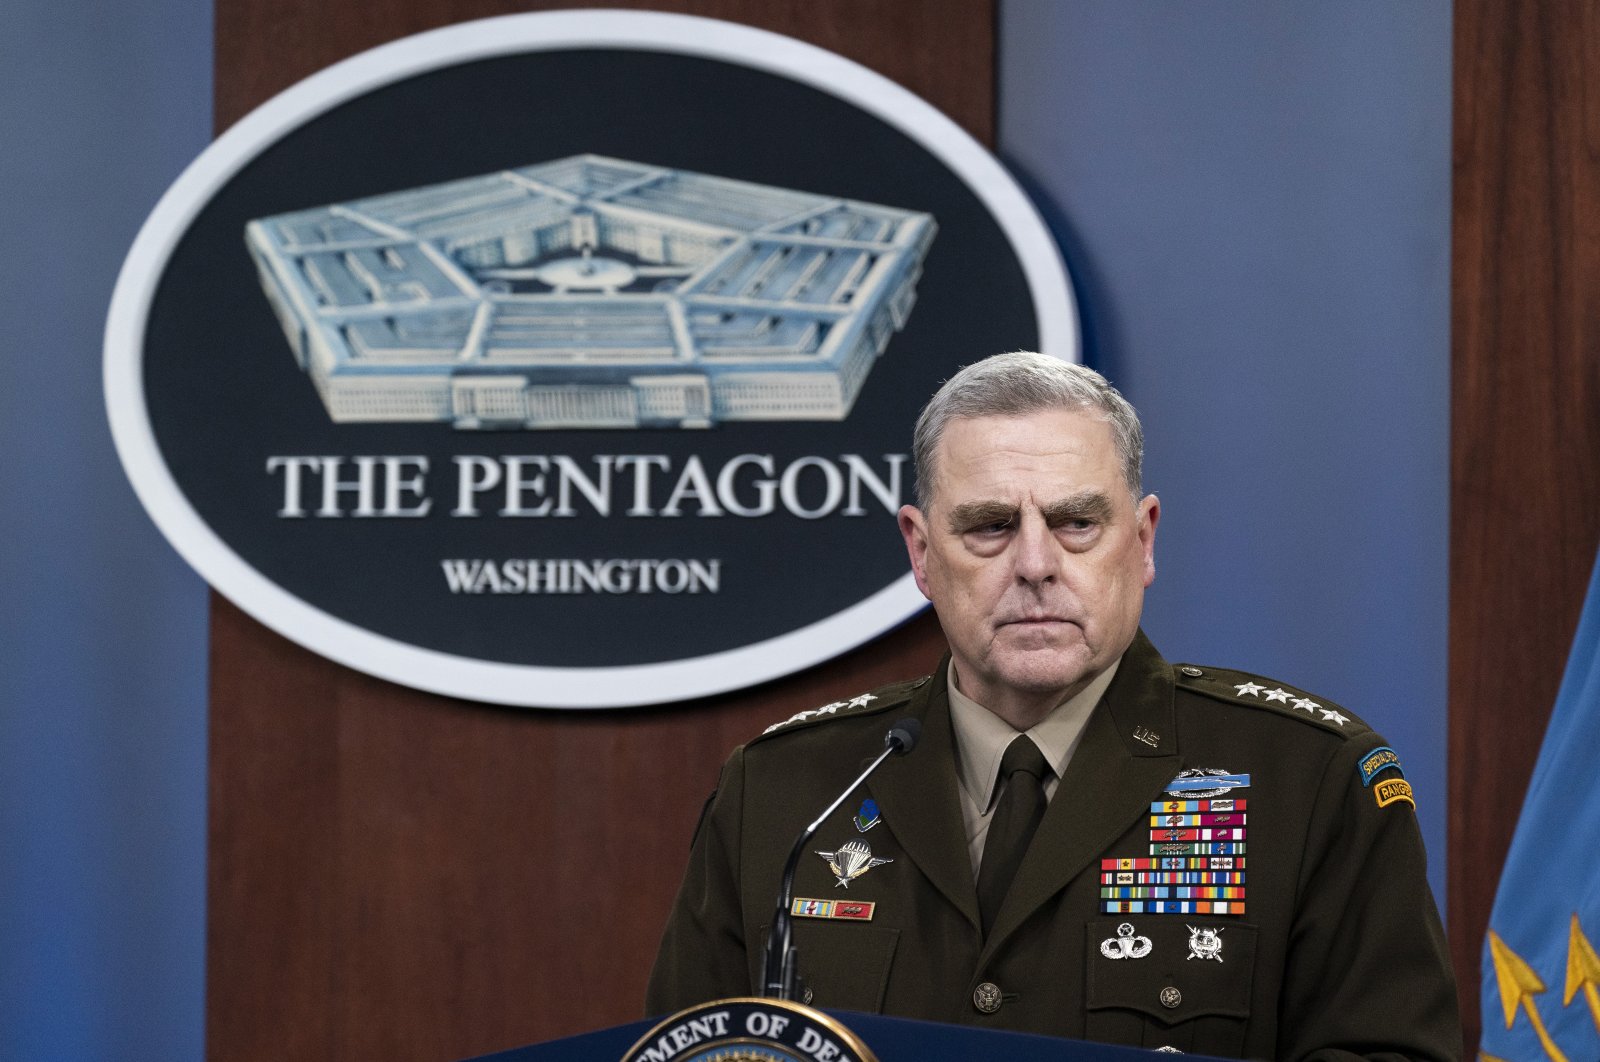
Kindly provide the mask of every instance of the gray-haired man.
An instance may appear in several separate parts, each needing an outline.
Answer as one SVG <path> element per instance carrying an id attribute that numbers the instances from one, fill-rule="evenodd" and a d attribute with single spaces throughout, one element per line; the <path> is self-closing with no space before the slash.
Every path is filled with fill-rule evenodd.
<path id="1" fill-rule="evenodd" d="M 1098 373 L 1042 355 L 1015 352 L 977 362 L 950 379 L 926 407 L 915 430 L 918 502 L 898 516 L 915 578 L 939 616 L 951 653 L 934 675 L 855 697 L 833 713 L 804 713 L 734 751 L 701 826 L 650 983 L 652 1013 L 753 990 L 781 868 L 794 835 L 851 779 L 892 718 L 920 717 L 925 737 L 912 755 L 890 760 L 868 784 L 871 801 L 847 805 L 818 832 L 818 856 L 803 860 L 796 881 L 800 973 L 816 1005 L 1218 1055 L 1263 1058 L 1456 1058 L 1462 1049 L 1454 988 L 1401 760 L 1368 726 L 1333 703 L 1273 680 L 1210 667 L 1168 665 L 1138 630 L 1144 591 L 1153 580 L 1159 501 L 1141 490 L 1142 435 L 1135 412 Z"/>

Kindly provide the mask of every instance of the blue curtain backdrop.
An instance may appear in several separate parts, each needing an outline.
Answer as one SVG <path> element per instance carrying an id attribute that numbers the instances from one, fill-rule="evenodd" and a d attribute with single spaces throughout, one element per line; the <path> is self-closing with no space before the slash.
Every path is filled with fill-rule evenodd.
<path id="1" fill-rule="evenodd" d="M 1168 654 L 1263 671 L 1347 704 L 1383 730 L 1406 759 L 1442 892 L 1445 719 L 1450 33 L 1448 0 L 1400 5 L 1003 0 L 1001 30 L 1001 152 L 1039 197 L 1064 246 L 1083 307 L 1087 354 L 1138 402 L 1149 423 L 1149 483 L 1166 505 L 1147 627 Z M 8 201 L 0 291 L 6 351 L 0 363 L 0 565 L 0 987 L 0 1058 L 201 1058 L 203 1042 L 205 592 L 140 512 L 113 456 L 100 393 L 99 336 L 117 267 L 145 213 L 210 136 L 211 9 L 207 0 L 152 0 L 136 5 L 14 0 L 0 7 L 0 192 Z"/>
<path id="2" fill-rule="evenodd" d="M 1147 3 L 1002 0 L 1000 153 L 1043 203 L 1073 273 L 1084 322 L 1086 360 L 1110 376 L 1140 410 L 1147 428 L 1146 486 L 1163 500 L 1155 583 L 1147 600 L 1146 630 L 1168 657 L 1262 672 L 1348 706 L 1390 739 L 1416 791 L 1436 897 L 1444 891 L 1447 617 L 1451 24 L 1449 3 Z"/>
<path id="3" fill-rule="evenodd" d="M 0 587 L 0 1058 L 33 1060 L 196 1059 L 202 1056 L 205 792 L 205 591 L 141 511 L 113 453 L 101 393 L 100 339 L 114 278 L 138 226 L 166 185 L 209 140 L 211 119 L 210 0 L 152 0 L 131 4 L 60 0 L 11 0 L 0 7 L 0 193 L 6 201 L 0 255 Z"/>

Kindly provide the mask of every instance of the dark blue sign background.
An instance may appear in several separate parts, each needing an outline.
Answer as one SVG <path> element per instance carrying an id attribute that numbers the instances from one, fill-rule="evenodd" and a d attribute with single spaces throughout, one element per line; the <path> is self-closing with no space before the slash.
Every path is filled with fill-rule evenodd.
<path id="1" fill-rule="evenodd" d="M 739 453 L 771 454 L 779 469 L 800 457 L 859 454 L 882 474 L 884 454 L 908 453 L 911 424 L 922 403 L 957 366 L 998 350 L 1037 347 L 1037 324 L 1022 267 L 999 226 L 971 190 L 933 154 L 877 117 L 818 90 L 770 74 L 705 58 L 622 50 L 571 50 L 471 62 L 383 87 L 315 118 L 259 155 L 204 207 L 174 251 L 150 311 L 143 361 L 149 414 L 164 460 L 191 505 L 220 538 L 271 581 L 327 613 L 396 640 L 460 656 L 517 664 L 562 667 L 627 665 L 702 656 L 775 637 L 838 613 L 903 576 L 907 565 L 891 513 L 865 494 L 866 516 L 802 520 L 782 510 L 761 518 L 702 517 L 693 503 L 677 518 L 600 517 L 584 504 L 572 518 L 499 518 L 494 494 L 481 495 L 485 516 L 455 518 L 455 454 L 567 454 L 587 469 L 593 454 L 666 454 L 676 470 L 697 454 L 711 473 Z M 873 368 L 849 417 L 841 422 L 724 423 L 708 430 L 458 431 L 446 424 L 335 424 L 298 365 L 262 291 L 242 235 L 254 218 L 588 153 L 931 213 L 939 224 L 909 321 Z M 450 594 L 440 568 L 443 558 L 719 559 L 722 584 L 717 594 Z M 265 470 L 271 455 L 427 455 L 432 512 L 420 519 L 282 519 L 283 480 Z M 907 462 L 902 496 L 910 501 L 913 483 Z"/>

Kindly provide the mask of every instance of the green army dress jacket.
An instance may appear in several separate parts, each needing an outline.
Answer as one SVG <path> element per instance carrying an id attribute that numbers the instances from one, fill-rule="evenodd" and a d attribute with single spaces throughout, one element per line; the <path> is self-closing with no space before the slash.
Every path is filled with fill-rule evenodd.
<path id="1" fill-rule="evenodd" d="M 812 1005 L 1188 1052 L 1263 1059 L 1458 1059 L 1462 1046 L 1455 991 L 1440 920 L 1426 882 L 1424 849 L 1398 757 L 1354 714 L 1272 680 L 1208 667 L 1168 665 L 1140 632 L 1087 725 L 987 940 L 983 934 L 960 808 L 944 666 L 933 675 L 800 714 L 734 751 L 702 818 L 646 994 L 649 1013 L 667 1013 L 715 998 L 755 994 L 760 982 L 763 948 L 788 850 L 799 833 L 880 750 L 889 725 L 910 715 L 924 724 L 918 747 L 889 761 L 822 826 L 802 859 L 795 880 L 796 908 L 834 917 L 797 917 L 794 929 L 800 975 Z M 1137 878 L 1137 865 L 1104 860 L 1152 859 L 1153 805 L 1177 799 L 1163 790 L 1186 769 L 1249 776 L 1248 786 L 1225 794 L 1247 802 L 1242 914 L 1107 913 L 1102 890 Z M 856 845 L 846 867 L 838 853 L 853 841 Z"/>

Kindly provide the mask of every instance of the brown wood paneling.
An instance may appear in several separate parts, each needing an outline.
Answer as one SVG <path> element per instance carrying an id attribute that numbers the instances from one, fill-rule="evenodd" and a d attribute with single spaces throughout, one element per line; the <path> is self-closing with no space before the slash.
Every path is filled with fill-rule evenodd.
<path id="1" fill-rule="evenodd" d="M 944 645 L 928 615 L 839 660 L 758 689 L 687 705 L 629 711 L 553 712 L 493 708 L 412 691 L 343 668 L 287 642 L 214 595 L 212 609 L 206 1050 L 212 1059 L 336 1058 L 441 1059 L 462 1057 L 639 1018 L 645 978 L 700 808 L 728 751 L 770 721 L 856 691 L 931 669 Z M 983 141 L 993 138 L 993 7 L 992 0 L 709 1 L 615 4 L 683 11 L 755 24 L 828 46 L 885 73 L 941 107 Z M 565 5 L 456 0 L 376 0 L 331 4 L 306 0 L 218 0 L 216 101 L 219 129 L 300 78 L 353 53 L 406 34 L 470 18 Z"/>
<path id="2" fill-rule="evenodd" d="M 899 82 L 942 110 L 981 142 L 992 144 L 995 116 L 994 65 L 994 0 L 609 0 L 602 4 L 491 0 L 215 0 L 216 67 L 215 118 L 219 132 L 280 90 L 341 59 L 396 38 L 462 21 L 510 13 L 590 6 L 677 12 L 734 21 L 789 35 L 842 54 Z"/>
<path id="3" fill-rule="evenodd" d="M 926 616 L 829 665 L 751 691 L 675 707 L 617 711 L 542 712 L 492 708 L 409 690 L 342 668 L 288 642 L 213 596 L 207 1056 L 219 1059 L 331 1058 L 454 1059 L 641 1017 L 644 982 L 700 809 L 727 752 L 777 718 L 931 667 L 943 648 L 934 623 Z"/>
<path id="4" fill-rule="evenodd" d="M 1463 0 L 1455 8 L 1453 251 L 1452 512 L 1451 516 L 1449 922 L 1470 1047 L 1478 1042 L 1479 957 L 1497 880 L 1560 678 L 1600 538 L 1600 104 L 1600 11 L 1593 2 Z"/>

